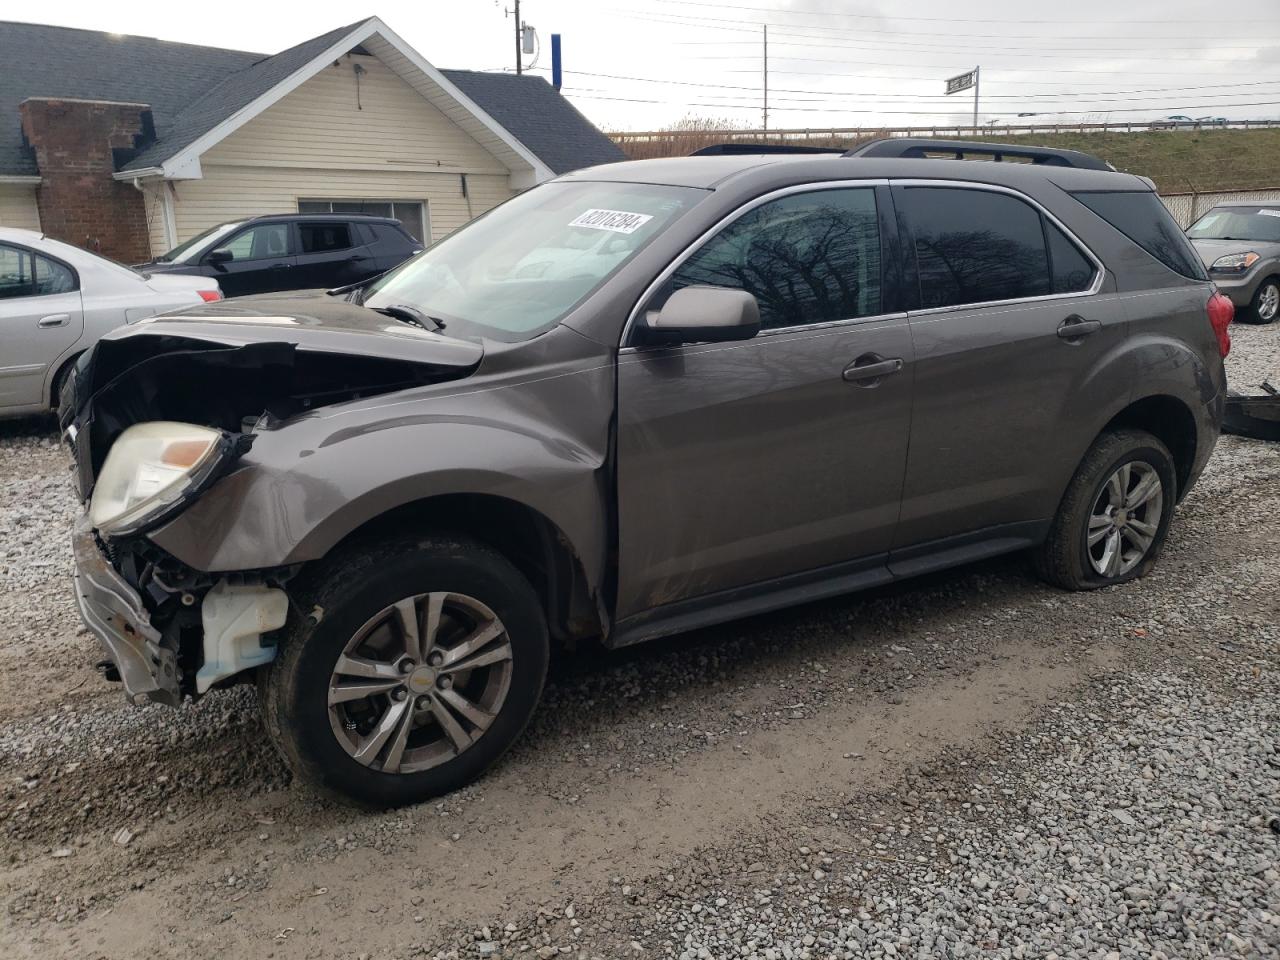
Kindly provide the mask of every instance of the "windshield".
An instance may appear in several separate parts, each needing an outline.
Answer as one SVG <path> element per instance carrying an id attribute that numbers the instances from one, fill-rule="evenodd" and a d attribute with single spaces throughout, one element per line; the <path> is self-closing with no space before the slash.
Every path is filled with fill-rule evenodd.
<path id="1" fill-rule="evenodd" d="M 1213 209 L 1188 229 L 1188 236 L 1194 239 L 1230 239 L 1280 242 L 1280 210 L 1255 206 L 1239 206 L 1235 207 L 1221 207 Z"/>
<path id="2" fill-rule="evenodd" d="M 223 237 L 242 225 L 245 221 L 236 221 L 218 225 L 203 232 L 182 243 L 156 258 L 160 262 L 186 263 L 202 251 L 208 240 Z"/>
<path id="3" fill-rule="evenodd" d="M 644 184 L 573 181 L 547 183 L 516 196 L 367 286 L 361 303 L 375 309 L 405 304 L 443 323 L 448 334 L 483 336 L 506 342 L 527 340 L 551 327 L 680 216 L 708 194 L 702 189 Z"/>

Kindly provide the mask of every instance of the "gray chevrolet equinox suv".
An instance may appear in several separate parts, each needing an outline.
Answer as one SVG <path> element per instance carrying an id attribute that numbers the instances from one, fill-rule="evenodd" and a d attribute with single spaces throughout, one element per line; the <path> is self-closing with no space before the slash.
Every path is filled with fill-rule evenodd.
<path id="1" fill-rule="evenodd" d="M 242 680 L 257 682 L 267 730 L 298 778 L 374 804 L 410 803 L 464 785 L 494 763 L 521 733 L 539 701 L 552 643 L 591 637 L 612 648 L 1023 549 L 1047 581 L 1072 591 L 1121 584 L 1152 569 L 1179 501 L 1199 477 L 1220 432 L 1231 309 L 1147 181 L 1068 151 L 891 140 L 845 154 L 733 153 L 615 164 L 572 173 L 518 195 L 396 269 L 358 288 L 237 299 L 133 324 L 104 337 L 63 390 L 62 416 L 86 510 L 73 532 L 78 608 L 111 657 L 100 667 L 133 701 L 172 704 Z"/>

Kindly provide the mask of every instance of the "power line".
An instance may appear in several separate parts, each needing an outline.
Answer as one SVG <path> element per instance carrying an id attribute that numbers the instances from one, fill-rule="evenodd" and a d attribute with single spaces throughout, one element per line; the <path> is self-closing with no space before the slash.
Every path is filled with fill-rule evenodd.
<path id="1" fill-rule="evenodd" d="M 569 94 L 583 99 L 655 104 L 670 104 L 727 109 L 759 109 L 759 103 L 711 103 L 676 100 L 668 100 L 577 94 Z M 912 111 L 833 107 L 787 107 L 786 112 L 811 112 L 845 114 L 869 114 L 886 113 L 898 116 L 924 116 L 933 117 L 958 111 Z M 1059 110 L 1045 111 L 1046 115 L 1075 116 L 1096 113 L 1118 113 L 1159 112 L 1152 106 L 1098 110 Z M 1189 110 L 1234 108 L 1264 106 L 1280 106 L 1280 101 L 1255 101 L 1243 103 L 1223 104 L 1184 104 L 1180 108 Z M 1006 111 L 985 114 L 989 116 L 1016 117 L 1018 113 Z"/>
<path id="2" fill-rule="evenodd" d="M 891 38 L 882 42 L 904 42 L 892 38 L 915 39 L 933 37 L 958 40 L 989 39 L 1004 42 L 1015 39 L 1042 41 L 1047 38 L 1042 34 L 978 34 L 949 32 L 941 33 L 861 28 L 854 30 L 843 30 L 822 25 L 796 25 L 790 32 L 784 25 L 770 22 L 776 36 L 810 39 L 825 39 L 832 36 L 858 38 L 871 34 L 881 35 Z M 607 11 L 585 10 L 586 15 L 601 13 L 630 19 L 695 29 L 716 30 L 754 34 L 758 25 L 744 26 L 741 19 L 718 18 L 697 14 L 680 14 L 657 11 L 629 11 L 624 8 Z M 1056 40 L 1113 41 L 1131 44 L 1139 41 L 1200 40 L 1204 37 L 1161 37 L 1146 35 L 1140 37 L 1066 36 L 1055 34 L 1051 39 Z M 1236 48 L 1241 49 L 1268 49 L 1268 43 L 1280 43 L 1280 37 L 1260 37 L 1256 40 L 1268 42 Z M 794 32 L 805 29 L 819 31 L 812 33 Z"/>
<path id="3" fill-rule="evenodd" d="M 1103 27 L 1117 24 L 1150 25 L 1149 20 L 1123 20 L 1069 19 L 1062 20 L 1042 19 L 937 17 L 919 17 L 892 15 L 866 14 L 826 11 L 817 11 L 792 8 L 779 9 L 713 2 L 706 0 L 650 0 L 655 3 L 685 7 L 711 7 L 718 10 L 730 9 L 771 14 L 776 16 L 780 13 L 790 16 L 815 16 L 819 17 L 883 21 L 888 20 L 898 20 L 912 22 L 1019 24 L 1034 24 L 1047 25 L 1092 23 Z M 1180 23 L 1204 25 L 1204 19 L 1174 20 L 1162 19 L 1162 23 Z"/>
<path id="4" fill-rule="evenodd" d="M 570 70 L 565 70 L 564 74 L 613 80 L 753 92 L 759 91 L 759 86 L 738 85 L 662 79 Z M 819 91 L 802 88 L 770 88 L 777 93 L 813 94 L 828 97 L 860 97 L 876 99 L 937 100 L 941 102 L 953 102 L 944 95 L 931 96 L 906 93 L 879 93 L 871 91 Z M 1146 93 L 1198 92 L 1215 89 L 1280 85 L 1280 80 L 1240 83 L 1170 87 L 1142 88 L 1127 90 L 1093 91 L 1098 96 L 1124 95 Z M 983 100 L 1012 100 L 1021 102 L 1050 98 L 1063 98 L 1080 99 L 1078 91 L 1063 91 L 1059 93 L 1008 94 L 990 95 Z M 1205 94 L 1206 97 L 1230 96 L 1233 94 Z M 924 78 L 936 82 L 941 78 Z"/>

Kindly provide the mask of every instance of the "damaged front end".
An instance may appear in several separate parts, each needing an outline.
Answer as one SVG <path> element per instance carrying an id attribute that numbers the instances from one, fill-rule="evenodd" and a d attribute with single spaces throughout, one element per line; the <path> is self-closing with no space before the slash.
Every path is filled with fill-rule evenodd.
<path id="1" fill-rule="evenodd" d="M 243 303 L 124 328 L 106 337 L 80 361 L 65 387 L 60 406 L 61 425 L 75 464 L 76 485 L 86 510 L 73 531 L 75 594 L 84 621 L 106 649 L 131 701 L 176 706 L 275 658 L 274 632 L 283 626 L 289 609 L 286 587 L 299 565 L 229 572 L 205 572 L 185 565 L 148 537 L 221 480 L 236 472 L 262 432 L 277 429 L 311 409 L 466 376 L 479 363 L 481 348 L 474 343 L 413 336 L 352 313 L 360 308 L 320 301 L 310 314 L 279 317 L 248 313 Z"/>

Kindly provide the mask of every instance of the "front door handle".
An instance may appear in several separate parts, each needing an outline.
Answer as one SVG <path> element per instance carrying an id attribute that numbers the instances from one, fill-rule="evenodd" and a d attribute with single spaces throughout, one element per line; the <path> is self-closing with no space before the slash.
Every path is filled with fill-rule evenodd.
<path id="1" fill-rule="evenodd" d="M 1087 320 L 1077 315 L 1070 315 L 1057 327 L 1057 336 L 1062 339 L 1070 341 L 1080 339 L 1098 331 L 1102 328 L 1101 322 L 1096 320 Z"/>
<path id="2" fill-rule="evenodd" d="M 43 328 L 48 328 L 59 327 L 67 325 L 70 319 L 70 314 L 56 314 L 43 317 L 38 320 L 38 327 Z"/>
<path id="3" fill-rule="evenodd" d="M 903 358 L 885 358 L 873 352 L 860 356 L 843 370 L 842 376 L 845 381 L 868 387 L 876 386 L 883 377 L 899 372 L 904 366 Z"/>

